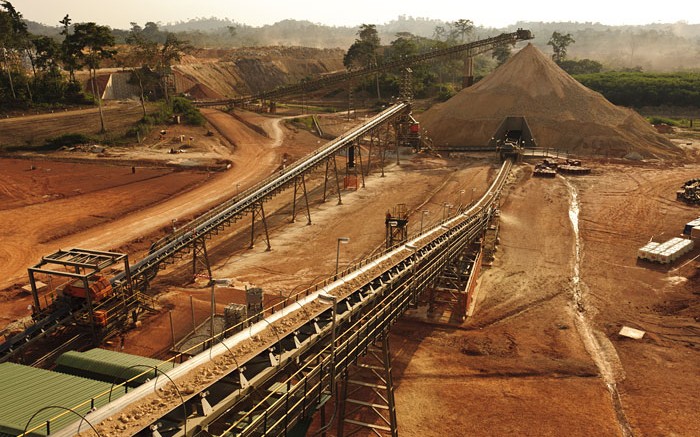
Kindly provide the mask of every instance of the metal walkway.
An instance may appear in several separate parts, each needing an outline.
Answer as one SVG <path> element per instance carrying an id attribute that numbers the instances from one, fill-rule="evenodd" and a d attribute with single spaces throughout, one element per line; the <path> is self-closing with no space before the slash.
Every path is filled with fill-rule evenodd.
<path id="1" fill-rule="evenodd" d="M 407 308 L 416 302 L 420 294 L 434 283 L 450 260 L 483 234 L 496 211 L 498 198 L 511 167 L 511 161 L 506 161 L 486 194 L 473 206 L 396 248 L 354 267 L 341 278 L 320 288 L 299 293 L 291 304 L 276 310 L 264 319 L 227 338 L 218 338 L 212 348 L 181 364 L 154 383 L 147 384 L 125 394 L 120 399 L 86 415 L 84 419 L 95 425 L 129 406 L 138 403 L 149 394 L 204 364 L 216 362 L 220 370 L 224 363 L 231 363 L 212 380 L 194 387 L 177 403 L 158 412 L 145 427 L 131 431 L 127 435 L 157 436 L 209 435 L 230 436 L 291 435 L 295 426 L 306 424 L 315 411 L 337 392 L 335 383 L 347 368 L 373 344 L 383 339 L 390 327 Z M 244 361 L 240 348 L 250 344 L 250 339 L 269 339 L 256 344 L 252 356 Z M 59 436 L 73 435 L 79 425 L 77 421 L 74 425 L 55 434 Z M 300 313 L 305 313 L 301 319 L 287 319 Z M 282 323 L 286 320 L 298 320 L 292 323 Z"/>
<path id="2" fill-rule="evenodd" d="M 202 249 L 205 240 L 248 214 L 253 215 L 253 224 L 257 214 L 264 216 L 263 204 L 276 194 L 294 185 L 307 174 L 330 160 L 334 160 L 336 155 L 360 142 L 366 135 L 371 135 L 386 123 L 396 123 L 410 115 L 411 107 L 409 103 L 401 102 L 386 109 L 371 119 L 352 129 L 277 173 L 270 176 L 244 192 L 206 212 L 168 236 L 153 244 L 148 255 L 128 268 L 109 279 L 115 290 L 110 298 L 100 304 L 104 308 L 109 308 L 113 300 L 116 308 L 123 300 L 123 295 L 134 301 L 137 306 L 141 304 L 148 309 L 150 300 L 144 293 L 160 269 L 180 258 L 191 251 L 195 252 Z M 6 361 L 19 354 L 33 342 L 42 338 L 48 333 L 85 314 L 91 313 L 92 308 L 89 302 L 81 307 L 70 307 L 55 305 L 49 308 L 42 308 L 35 292 L 35 304 L 38 316 L 31 327 L 0 344 L 0 362 Z"/>

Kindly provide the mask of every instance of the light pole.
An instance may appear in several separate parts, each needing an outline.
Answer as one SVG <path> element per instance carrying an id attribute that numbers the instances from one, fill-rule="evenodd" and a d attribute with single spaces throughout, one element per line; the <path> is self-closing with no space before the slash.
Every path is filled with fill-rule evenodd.
<path id="1" fill-rule="evenodd" d="M 320 293 L 318 296 L 319 300 L 325 303 L 332 303 L 331 337 L 331 382 L 330 386 L 331 392 L 331 396 L 335 391 L 335 354 L 336 332 L 337 301 L 337 297 L 333 295 L 326 293 Z"/>
<path id="2" fill-rule="evenodd" d="M 458 208 L 460 208 L 461 210 L 462 204 L 462 196 L 465 192 L 464 188 L 459 191 L 459 195 Z"/>
<path id="3" fill-rule="evenodd" d="M 214 338 L 215 334 L 214 329 L 214 322 L 216 309 L 215 290 L 215 285 L 221 285 L 229 283 L 224 279 L 218 279 L 210 278 L 211 292 L 211 305 L 210 328 L 210 338 L 211 342 L 210 347 L 213 347 L 214 343 Z"/>
<path id="4" fill-rule="evenodd" d="M 429 214 L 429 211 L 427 210 L 423 210 L 421 215 L 420 230 L 421 235 L 423 232 L 423 224 L 425 215 Z"/>
<path id="5" fill-rule="evenodd" d="M 453 206 L 454 205 L 448 204 L 450 203 L 445 202 L 443 206 L 443 222 L 446 220 L 447 216 L 447 210 Z"/>
<path id="6" fill-rule="evenodd" d="M 236 196 L 238 196 L 240 191 L 240 183 L 237 183 L 236 186 Z"/>
<path id="7" fill-rule="evenodd" d="M 475 190 L 475 187 L 472 187 L 471 191 L 470 206 L 473 202 Z"/>
<path id="8" fill-rule="evenodd" d="M 348 244 L 351 238 L 347 237 L 338 237 L 337 240 L 337 248 L 335 272 L 335 273 L 337 277 L 339 265 L 339 256 L 340 244 Z"/>

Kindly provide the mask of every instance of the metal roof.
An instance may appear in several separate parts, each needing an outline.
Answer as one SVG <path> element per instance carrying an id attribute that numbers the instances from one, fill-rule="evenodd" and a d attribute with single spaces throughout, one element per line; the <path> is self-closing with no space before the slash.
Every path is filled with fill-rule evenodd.
<path id="1" fill-rule="evenodd" d="M 116 382 L 120 383 L 147 371 L 147 373 L 135 380 L 133 385 L 142 383 L 173 368 L 173 363 L 105 349 L 97 348 L 84 352 L 70 351 L 63 354 L 56 360 L 56 371 L 98 379 L 110 383 Z M 154 370 L 154 366 L 158 368 L 158 371 Z"/>
<path id="2" fill-rule="evenodd" d="M 48 406 L 58 406 L 63 408 L 51 408 L 38 413 L 26 429 L 31 429 L 39 425 L 44 425 L 30 436 L 46 435 L 46 421 L 66 411 L 64 408 L 71 408 L 81 415 L 85 415 L 91 408 L 90 402 L 76 409 L 77 405 L 100 394 L 109 392 L 112 384 L 37 368 L 6 362 L 0 364 L 0 435 L 5 434 L 16 436 L 22 433 L 31 417 L 41 409 Z M 51 433 L 80 419 L 75 413 L 68 413 L 50 423 Z M 95 400 L 95 408 L 107 404 L 107 395 Z M 115 390 L 112 394 L 112 400 L 123 394 L 123 390 Z"/>

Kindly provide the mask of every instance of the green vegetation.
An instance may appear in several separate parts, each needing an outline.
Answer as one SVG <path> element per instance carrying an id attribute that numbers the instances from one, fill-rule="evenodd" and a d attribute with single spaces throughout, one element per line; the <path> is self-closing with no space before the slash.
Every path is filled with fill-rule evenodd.
<path id="1" fill-rule="evenodd" d="M 665 124 L 676 127 L 681 125 L 681 121 L 679 120 L 664 117 L 654 116 L 650 116 L 652 117 L 646 117 L 649 122 L 649 123 L 654 125 L 661 124 Z"/>
<path id="2" fill-rule="evenodd" d="M 636 72 L 608 72 L 604 73 L 576 75 L 575 78 L 585 86 L 601 93 L 614 104 L 631 107 L 662 106 L 696 107 L 700 105 L 700 73 L 673 73 L 659 74 Z"/>
<path id="3" fill-rule="evenodd" d="M 167 77 L 171 75 L 171 65 L 193 49 L 188 42 L 169 32 L 161 32 L 155 23 L 147 23 L 143 29 L 133 22 L 130 33 L 118 32 L 92 22 L 74 24 L 68 14 L 59 22 L 62 26 L 59 34 L 54 36 L 36 35 L 29 32 L 27 22 L 8 0 L 1 0 L 0 8 L 0 111 L 34 108 L 41 106 L 64 107 L 68 105 L 97 104 L 100 110 L 100 131 L 104 133 L 106 129 L 102 113 L 101 94 L 97 88 L 97 71 L 107 59 L 111 64 L 132 67 L 132 82 L 140 86 L 144 121 L 134 129 L 138 131 L 163 117 L 159 114 L 148 116 L 145 103 L 147 97 L 153 100 L 164 98 L 170 105 L 168 110 L 184 117 L 186 123 L 200 125 L 205 122 L 200 113 L 187 102 L 177 102 L 174 108 L 170 102 Z M 74 73 L 84 68 L 88 69 L 90 77 L 88 83 L 91 93 L 84 93 Z M 116 34 L 131 46 L 119 53 L 115 48 Z"/>
<path id="4" fill-rule="evenodd" d="M 205 119 L 197 108 L 193 104 L 190 100 L 179 97 L 171 98 L 172 102 L 172 113 L 175 115 L 180 115 L 184 123 L 189 125 L 202 126 L 205 124 Z"/>
<path id="5" fill-rule="evenodd" d="M 314 130 L 314 125 L 312 116 L 306 116 L 302 117 L 297 117 L 292 119 L 288 121 L 291 125 L 303 130 L 312 131 Z"/>
<path id="6" fill-rule="evenodd" d="M 156 126 L 171 123 L 174 115 L 179 115 L 183 123 L 196 126 L 201 126 L 205 124 L 205 119 L 197 108 L 189 100 L 179 97 L 173 97 L 168 104 L 162 101 L 157 105 L 157 109 L 149 113 L 140 120 L 139 123 L 127 132 L 127 136 L 133 137 L 146 135 Z"/>
<path id="7" fill-rule="evenodd" d="M 556 31 L 552 33 L 552 34 L 547 44 L 552 47 L 553 53 L 552 58 L 555 62 L 560 63 L 566 59 L 567 55 L 568 46 L 576 42 L 570 33 L 564 34 Z"/>
<path id="8" fill-rule="evenodd" d="M 66 147 L 74 146 L 79 145 L 83 145 L 97 142 L 97 140 L 93 137 L 78 133 L 69 133 L 57 137 L 46 140 L 45 144 L 41 149 L 50 150 L 55 150 L 65 146 Z"/>

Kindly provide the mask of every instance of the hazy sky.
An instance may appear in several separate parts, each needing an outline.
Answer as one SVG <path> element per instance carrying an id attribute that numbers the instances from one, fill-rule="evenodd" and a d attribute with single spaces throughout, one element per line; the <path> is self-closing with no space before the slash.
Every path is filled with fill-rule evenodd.
<path id="1" fill-rule="evenodd" d="M 696 0 L 676 0 L 667 4 L 657 4 L 634 0 L 590 0 L 582 1 L 516 0 L 488 1 L 466 0 L 358 0 L 348 1 L 326 0 L 201 0 L 195 1 L 180 0 L 9 0 L 27 19 L 55 26 L 68 13 L 75 22 L 92 21 L 112 27 L 126 29 L 132 21 L 143 24 L 148 21 L 167 23 L 202 17 L 228 18 L 240 23 L 256 26 L 271 24 L 286 19 L 306 20 L 321 24 L 356 27 L 363 23 L 382 24 L 395 19 L 401 15 L 450 21 L 465 18 L 485 27 L 503 27 L 521 21 L 563 21 L 596 22 L 613 25 L 626 24 L 672 23 L 682 21 L 694 24 L 700 23 L 700 2 Z"/>

